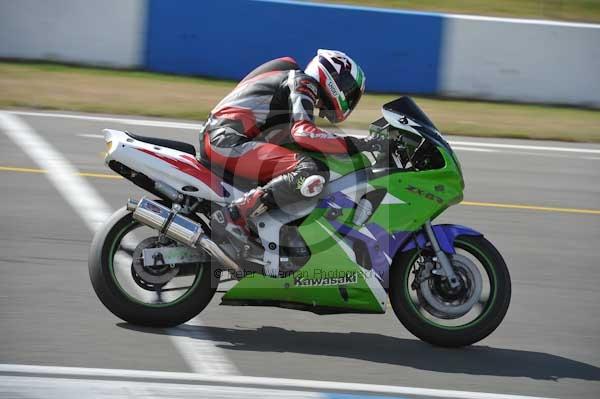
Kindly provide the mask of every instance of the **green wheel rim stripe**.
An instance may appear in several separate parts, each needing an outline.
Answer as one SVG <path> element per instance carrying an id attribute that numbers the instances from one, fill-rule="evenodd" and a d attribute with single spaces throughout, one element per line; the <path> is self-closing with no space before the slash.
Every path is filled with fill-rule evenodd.
<path id="1" fill-rule="evenodd" d="M 486 305 L 484 312 L 472 321 L 464 325 L 458 326 L 446 326 L 436 323 L 422 315 L 418 310 L 410 297 L 408 288 L 403 286 L 405 298 L 410 305 L 414 312 L 420 319 L 437 328 L 440 328 L 448 330 L 462 330 L 473 326 L 477 324 L 487 316 L 496 300 L 498 287 L 497 284 L 497 277 L 493 265 L 489 258 L 480 249 L 473 245 L 459 239 L 454 241 L 457 242 L 480 255 L 487 263 L 482 265 L 488 273 L 491 273 L 491 277 L 490 284 L 492 289 L 491 297 Z M 410 272 L 411 268 L 417 257 L 418 252 L 412 257 L 404 273 L 404 280 L 408 283 L 408 275 Z"/>
<path id="2" fill-rule="evenodd" d="M 120 230 L 112 244 L 108 254 L 109 270 L 111 277 L 119 290 L 123 294 L 131 301 L 146 307 L 155 308 L 163 308 L 173 306 L 179 303 L 188 297 L 196 288 L 201 279 L 202 274 L 204 270 L 202 266 L 191 287 L 186 293 L 172 302 L 161 304 L 149 304 L 138 300 L 127 293 L 121 286 L 118 281 L 114 272 L 113 260 L 116 250 L 116 246 L 132 226 L 139 223 L 132 221 Z"/>

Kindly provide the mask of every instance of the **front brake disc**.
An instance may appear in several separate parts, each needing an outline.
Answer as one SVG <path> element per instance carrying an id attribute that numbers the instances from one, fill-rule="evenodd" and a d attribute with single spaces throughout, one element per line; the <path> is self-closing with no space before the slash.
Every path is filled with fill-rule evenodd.
<path id="1" fill-rule="evenodd" d="M 419 300 L 425 309 L 434 316 L 443 319 L 455 319 L 463 316 L 469 312 L 478 301 L 481 295 L 483 282 L 481 274 L 476 265 L 468 258 L 462 255 L 456 254 L 452 256 L 452 265 L 456 273 L 462 280 L 464 291 L 462 295 L 457 298 L 450 300 L 443 292 L 439 292 L 441 284 L 435 284 L 433 279 L 440 278 L 435 277 L 424 279 L 420 282 L 417 292 Z"/>

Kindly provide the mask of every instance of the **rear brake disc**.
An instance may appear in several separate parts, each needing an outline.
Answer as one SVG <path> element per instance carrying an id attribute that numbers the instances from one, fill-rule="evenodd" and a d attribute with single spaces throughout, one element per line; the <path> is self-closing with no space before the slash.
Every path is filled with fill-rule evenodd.
<path id="1" fill-rule="evenodd" d="M 159 244 L 158 237 L 149 237 L 139 243 L 133 253 L 133 260 L 132 267 L 134 271 L 141 280 L 152 285 L 163 285 L 167 283 L 177 275 L 180 269 L 176 266 L 172 267 L 163 261 L 161 265 L 159 258 L 154 266 L 144 266 L 143 257 L 143 250 L 149 248 L 156 248 Z"/>

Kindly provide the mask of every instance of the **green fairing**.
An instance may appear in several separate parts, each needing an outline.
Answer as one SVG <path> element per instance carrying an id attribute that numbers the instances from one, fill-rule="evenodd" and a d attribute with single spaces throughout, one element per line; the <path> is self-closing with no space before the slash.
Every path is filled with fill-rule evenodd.
<path id="1" fill-rule="evenodd" d="M 341 239 L 325 218 L 323 209 L 316 209 L 302 224 L 299 228 L 300 233 L 309 247 L 312 255 L 308 263 L 294 275 L 284 278 L 272 278 L 256 274 L 244 278 L 224 295 L 223 301 L 275 301 L 299 303 L 307 305 L 376 313 L 385 313 L 385 305 L 380 305 L 365 281 L 360 266 L 351 260 L 341 247 L 338 241 L 334 240 L 330 234 L 334 234 L 339 241 Z M 345 175 L 364 168 L 370 165 L 368 160 L 362 153 L 351 156 L 326 156 L 312 152 L 312 156 L 324 162 L 330 170 L 340 175 Z M 346 273 L 357 274 L 357 282 L 346 286 L 348 294 L 347 301 L 343 298 L 337 285 L 323 287 L 303 286 L 295 286 L 296 279 L 301 276 L 308 278 L 317 279 L 323 276 L 340 276 Z M 348 210 L 345 211 L 344 220 L 348 215 Z"/>
<path id="2" fill-rule="evenodd" d="M 405 204 L 381 204 L 368 222 L 378 224 L 390 233 L 398 231 L 415 231 L 421 228 L 426 221 L 434 219 L 450 206 L 459 203 L 463 197 L 463 186 L 462 177 L 459 167 L 452 156 L 444 148 L 438 147 L 445 160 L 445 165 L 442 169 L 414 172 L 397 172 L 369 181 L 374 188 L 385 188 L 389 194 L 405 202 Z M 411 187 L 421 190 L 417 191 Z"/>
<path id="3" fill-rule="evenodd" d="M 224 295 L 223 300 L 249 302 L 266 301 L 285 302 L 362 312 L 377 313 L 385 313 L 385 304 L 380 304 L 365 280 L 363 269 L 348 256 L 342 247 L 345 243 L 325 217 L 326 209 L 317 208 L 299 227 L 299 231 L 309 247 L 312 255 L 308 263 L 293 275 L 283 278 L 272 278 L 257 274 L 246 277 Z M 370 218 L 369 223 L 376 223 L 391 233 L 398 231 L 415 231 L 421 228 L 425 221 L 433 219 L 448 207 L 461 201 L 463 185 L 460 169 L 453 157 L 444 147 L 438 147 L 445 160 L 445 166 L 441 169 L 417 172 L 408 172 L 398 171 L 373 179 L 368 182 L 373 188 L 384 188 L 393 196 L 406 204 L 382 204 Z M 345 285 L 348 293 L 345 301 L 337 284 L 321 287 L 295 285 L 296 279 L 301 276 L 306 278 L 317 279 L 328 276 L 341 276 L 347 273 L 357 273 L 357 282 Z M 368 163 L 365 157 L 332 157 L 322 158 L 332 169 L 341 174 L 347 174 L 366 167 Z M 356 228 L 352 223 L 354 209 L 344 209 L 336 220 Z M 424 193 L 433 194 L 440 199 L 433 199 L 426 194 L 419 194 L 409 190 L 410 186 L 418 188 Z M 354 165 L 361 166 L 355 170 Z"/>
<path id="4" fill-rule="evenodd" d="M 361 267 L 350 259 L 333 235 L 337 236 L 337 240 L 341 239 L 323 216 L 325 210 L 317 209 L 299 228 L 301 234 L 310 248 L 312 255 L 308 263 L 293 275 L 283 278 L 272 278 L 256 274 L 244 278 L 224 295 L 223 300 L 244 301 L 275 301 L 297 303 L 306 305 L 339 309 L 346 309 L 358 312 L 385 313 L 385 303 L 380 304 L 373 294 L 366 281 Z M 348 276 L 356 276 L 356 282 L 341 284 L 347 289 L 347 296 L 345 301 L 337 284 L 325 286 L 304 286 L 295 284 L 298 278 L 312 279 L 317 282 L 320 278 Z"/>

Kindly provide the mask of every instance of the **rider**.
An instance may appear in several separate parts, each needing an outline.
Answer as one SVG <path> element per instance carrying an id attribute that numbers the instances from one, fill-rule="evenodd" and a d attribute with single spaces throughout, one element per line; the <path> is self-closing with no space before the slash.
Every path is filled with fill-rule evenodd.
<path id="1" fill-rule="evenodd" d="M 225 209 L 222 216 L 216 218 L 228 232 L 234 231 L 248 237 L 248 220 L 278 206 L 277 203 L 292 203 L 319 195 L 329 178 L 329 171 L 323 163 L 307 155 L 281 146 L 287 143 L 294 143 L 304 149 L 329 154 L 350 154 L 362 151 L 381 151 L 385 143 L 379 138 L 362 139 L 353 137 L 341 137 L 316 127 L 314 120 L 314 108 L 320 108 L 320 117 L 326 117 L 332 124 L 344 121 L 358 104 L 365 87 L 365 77 L 361 67 L 341 51 L 320 50 L 303 72 L 295 60 L 289 57 L 272 60 L 258 67 L 243 79 L 234 90 L 219 103 L 212 111 L 201 136 L 201 155 L 231 175 L 249 179 L 262 185 L 248 192 Z"/>

